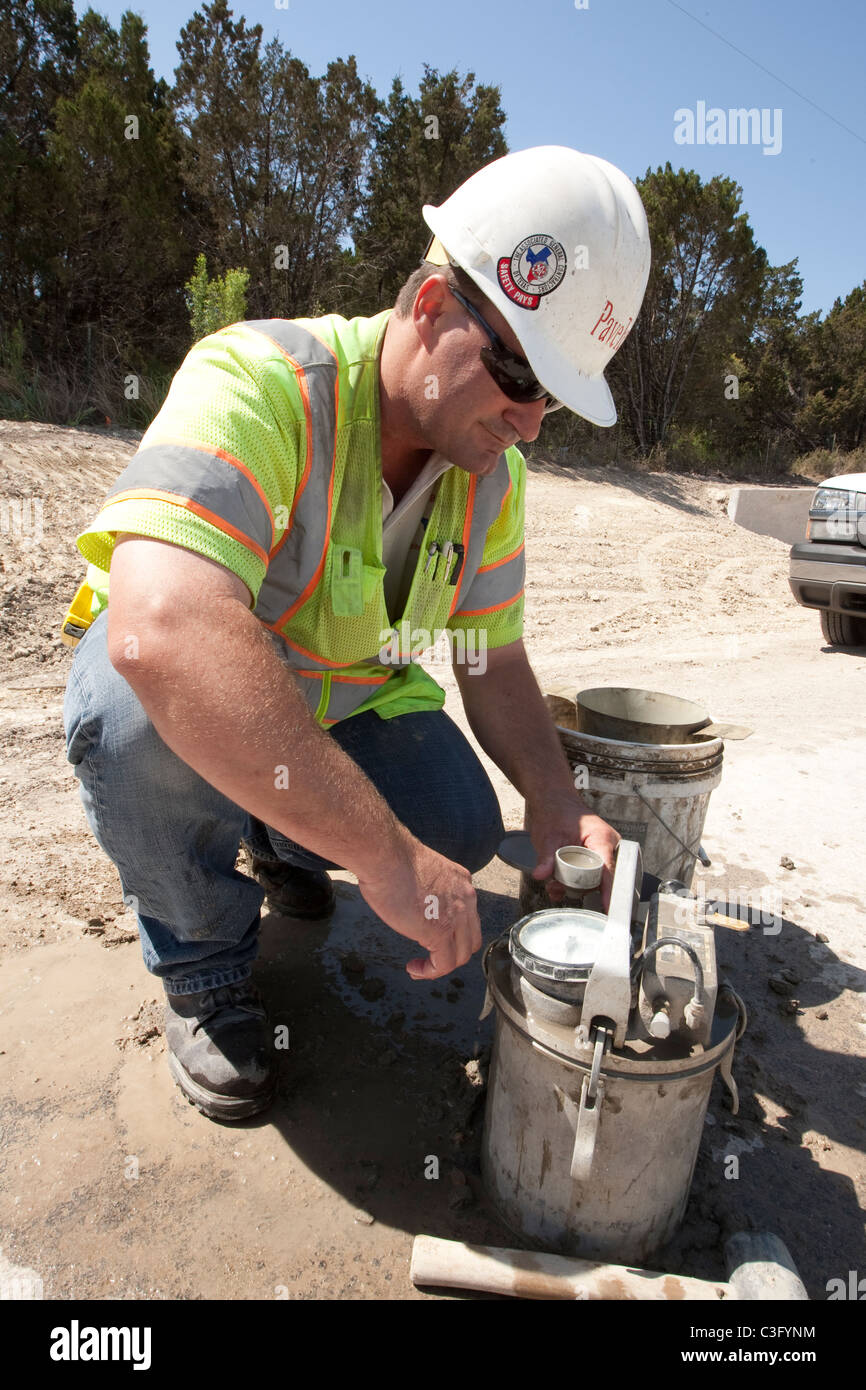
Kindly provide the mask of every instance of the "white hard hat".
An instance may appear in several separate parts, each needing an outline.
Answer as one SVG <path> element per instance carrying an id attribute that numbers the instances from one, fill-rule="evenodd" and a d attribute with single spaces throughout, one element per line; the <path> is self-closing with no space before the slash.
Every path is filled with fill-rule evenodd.
<path id="1" fill-rule="evenodd" d="M 650 268 L 650 240 L 645 211 L 635 186 L 623 172 L 603 159 L 552 144 L 514 152 L 491 162 L 464 182 L 440 207 L 424 205 L 423 217 L 435 237 L 425 257 L 442 264 L 450 259 L 466 272 L 512 327 L 534 372 L 544 387 L 573 411 L 602 427 L 616 423 L 616 408 L 602 372 L 632 327 L 643 300 Z"/>

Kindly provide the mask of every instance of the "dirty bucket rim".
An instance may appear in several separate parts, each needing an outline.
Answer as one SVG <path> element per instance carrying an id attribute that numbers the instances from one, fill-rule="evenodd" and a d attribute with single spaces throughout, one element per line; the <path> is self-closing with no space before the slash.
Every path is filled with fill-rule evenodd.
<path id="1" fill-rule="evenodd" d="M 612 738 L 562 726 L 556 725 L 559 731 L 577 739 L 591 740 L 597 743 L 632 749 L 671 750 L 688 750 L 692 752 L 712 749 L 714 744 L 718 744 L 724 750 L 724 740 L 715 735 L 683 743 L 664 743 L 642 742 Z M 711 752 L 704 752 L 704 756 L 713 756 L 715 751 Z"/>

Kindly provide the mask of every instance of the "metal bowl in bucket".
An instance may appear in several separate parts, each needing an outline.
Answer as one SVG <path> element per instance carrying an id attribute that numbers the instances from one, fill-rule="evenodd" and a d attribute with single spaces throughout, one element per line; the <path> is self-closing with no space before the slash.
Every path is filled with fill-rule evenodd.
<path id="1" fill-rule="evenodd" d="M 707 711 L 694 702 L 660 692 L 620 687 L 599 687 L 578 692 L 576 699 L 578 731 L 599 737 L 646 744 L 684 744 L 692 741 L 695 735 L 714 728 Z"/>
<path id="2" fill-rule="evenodd" d="M 607 919 L 603 914 L 586 909 L 553 908 L 540 911 L 521 918 L 511 929 L 509 940 L 510 955 L 521 974 L 534 988 L 557 999 L 573 1003 L 580 1003 L 597 956 Z"/>

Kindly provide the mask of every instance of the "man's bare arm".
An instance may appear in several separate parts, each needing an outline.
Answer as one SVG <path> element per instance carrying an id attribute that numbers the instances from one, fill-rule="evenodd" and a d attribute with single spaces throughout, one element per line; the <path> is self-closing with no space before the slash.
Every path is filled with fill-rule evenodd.
<path id="1" fill-rule="evenodd" d="M 481 746 L 525 798 L 530 816 L 532 839 L 540 859 L 534 877 L 548 881 L 552 878 L 555 850 L 567 843 L 582 844 L 601 853 L 606 865 L 602 897 L 607 901 L 614 863 L 615 846 L 621 836 L 589 808 L 575 789 L 572 774 L 553 722 L 525 652 L 522 640 L 486 652 L 487 665 L 484 673 L 455 661 L 454 670 L 471 730 Z M 549 884 L 550 897 L 561 902 L 565 890 L 557 883 Z"/>
<path id="2" fill-rule="evenodd" d="M 468 871 L 423 846 L 395 816 L 366 775 L 314 721 L 292 675 L 280 661 L 265 631 L 250 610 L 251 597 L 245 585 L 227 569 L 179 546 L 133 536 L 120 536 L 112 559 L 108 619 L 108 652 L 113 665 L 134 690 L 165 744 L 208 782 L 259 819 L 309 849 L 354 871 L 367 901 L 391 927 L 431 950 L 431 960 L 412 960 L 410 973 L 434 978 L 464 964 L 481 943 L 474 894 Z M 424 915 L 425 897 L 432 892 L 439 898 L 439 921 L 429 922 Z"/>

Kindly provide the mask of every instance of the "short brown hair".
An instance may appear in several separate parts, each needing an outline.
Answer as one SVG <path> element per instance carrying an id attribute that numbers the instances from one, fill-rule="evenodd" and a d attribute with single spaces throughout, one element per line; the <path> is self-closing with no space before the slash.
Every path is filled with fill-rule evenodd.
<path id="1" fill-rule="evenodd" d="M 399 291 L 394 306 L 395 315 L 400 318 L 408 318 L 411 313 L 415 298 L 421 286 L 431 275 L 440 274 L 444 276 L 448 284 L 457 290 L 473 303 L 478 296 L 478 289 L 473 280 L 461 267 L 451 264 L 444 265 L 426 261 L 422 261 L 418 268 L 411 274 Z"/>

